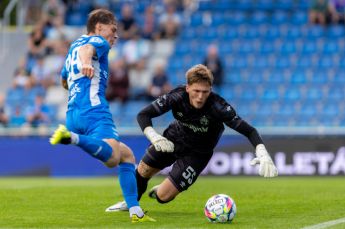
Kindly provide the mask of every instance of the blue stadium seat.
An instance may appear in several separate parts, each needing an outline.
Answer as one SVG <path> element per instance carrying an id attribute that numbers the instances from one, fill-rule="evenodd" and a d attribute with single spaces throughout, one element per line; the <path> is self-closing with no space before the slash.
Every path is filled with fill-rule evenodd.
<path id="1" fill-rule="evenodd" d="M 246 22 L 246 14 L 244 12 L 240 11 L 236 11 L 230 14 L 226 15 L 225 19 L 227 24 L 234 25 L 240 25 Z"/>
<path id="2" fill-rule="evenodd" d="M 308 88 L 306 92 L 306 99 L 310 100 L 308 101 L 314 101 L 312 100 L 316 101 L 322 99 L 322 92 L 319 87 L 311 87 L 313 88 Z"/>
<path id="3" fill-rule="evenodd" d="M 270 21 L 272 25 L 280 25 L 286 23 L 289 19 L 289 13 L 287 11 L 283 10 L 275 10 L 272 14 L 271 19 Z"/>
<path id="4" fill-rule="evenodd" d="M 279 97 L 279 92 L 278 88 L 274 87 L 276 88 L 267 88 L 265 89 L 263 94 L 261 98 L 261 99 L 266 100 L 276 101 L 280 96 Z"/>
<path id="5" fill-rule="evenodd" d="M 345 30 L 344 26 L 338 25 L 334 25 L 329 27 L 327 32 L 326 32 L 328 37 L 332 39 L 341 38 L 343 38 L 345 35 Z"/>
<path id="6" fill-rule="evenodd" d="M 256 11 L 252 13 L 248 22 L 252 24 L 253 25 L 257 25 L 255 26 L 262 24 L 266 24 L 268 21 L 268 17 L 265 11 Z"/>
<path id="7" fill-rule="evenodd" d="M 308 54 L 315 53 L 317 50 L 317 45 L 315 41 L 310 41 L 306 40 L 302 45 L 301 47 L 301 51 L 299 51 L 303 54 Z"/>
<path id="8" fill-rule="evenodd" d="M 301 96 L 301 94 L 298 88 L 292 87 L 291 87 L 287 90 L 286 91 L 284 95 L 284 99 L 289 100 L 298 100 Z"/>
<path id="9" fill-rule="evenodd" d="M 303 25 L 307 24 L 308 20 L 307 11 L 293 11 L 292 13 L 290 22 L 295 25 Z"/>
<path id="10" fill-rule="evenodd" d="M 340 48 L 339 49 L 338 43 L 331 40 L 330 39 L 327 43 L 322 46 L 322 52 L 325 54 L 331 54 L 336 53 L 338 52 Z"/>
<path id="11" fill-rule="evenodd" d="M 307 77 L 305 73 L 301 71 L 297 71 L 299 72 L 293 73 L 291 78 L 290 83 L 295 84 L 305 84 L 307 81 Z"/>
<path id="12" fill-rule="evenodd" d="M 273 0 L 257 0 L 255 5 L 255 9 L 259 10 L 263 10 L 266 11 L 273 10 L 274 8 Z"/>

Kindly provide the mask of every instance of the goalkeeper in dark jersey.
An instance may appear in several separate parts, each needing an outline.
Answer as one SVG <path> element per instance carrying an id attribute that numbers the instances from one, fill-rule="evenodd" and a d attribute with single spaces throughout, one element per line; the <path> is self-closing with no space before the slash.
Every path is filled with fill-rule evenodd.
<path id="1" fill-rule="evenodd" d="M 224 124 L 245 136 L 246 136 L 255 149 L 256 156 L 251 162 L 252 165 L 259 164 L 259 175 L 266 177 L 274 177 L 278 175 L 278 171 L 270 157 L 257 130 L 239 117 L 233 107 L 229 104 L 220 96 L 212 91 L 213 76 L 209 69 L 205 66 L 199 64 L 189 69 L 186 74 L 187 85 L 178 87 L 174 89 L 170 92 L 160 97 L 152 103 L 140 111 L 137 117 L 138 123 L 146 136 L 152 144 L 148 148 L 137 168 L 136 173 L 138 192 L 138 199 L 146 191 L 149 179 L 166 167 L 173 165 L 168 177 L 160 184 L 152 188 L 148 195 L 152 198 L 156 198 L 159 203 L 166 203 L 172 200 L 180 193 L 188 189 L 197 179 L 199 175 L 207 165 L 213 154 L 213 151 L 221 136 L 224 130 Z M 152 119 L 171 110 L 175 119 L 165 130 L 163 135 L 158 134 L 152 126 Z M 127 207 L 125 202 L 120 202 L 110 207 L 105 211 L 113 211 L 126 210 Z"/>

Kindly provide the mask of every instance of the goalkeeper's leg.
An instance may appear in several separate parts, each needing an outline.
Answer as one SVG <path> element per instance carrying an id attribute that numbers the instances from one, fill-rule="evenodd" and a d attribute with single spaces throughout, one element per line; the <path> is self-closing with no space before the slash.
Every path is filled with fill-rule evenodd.
<path id="1" fill-rule="evenodd" d="M 171 181 L 169 178 L 167 178 L 159 185 L 157 185 L 152 188 L 148 194 L 150 198 L 156 199 L 158 202 L 162 204 L 167 203 L 173 200 L 180 192 Z"/>
<path id="2" fill-rule="evenodd" d="M 141 161 L 140 162 L 136 171 L 136 175 L 138 192 L 138 200 L 140 200 L 142 196 L 142 195 L 147 189 L 149 179 L 150 179 L 156 174 L 160 171 L 160 169 L 154 168 L 146 164 L 145 162 Z"/>

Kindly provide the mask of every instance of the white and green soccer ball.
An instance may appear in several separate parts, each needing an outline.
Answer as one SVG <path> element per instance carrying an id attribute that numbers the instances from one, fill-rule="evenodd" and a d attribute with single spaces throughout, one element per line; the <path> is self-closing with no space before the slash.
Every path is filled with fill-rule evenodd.
<path id="1" fill-rule="evenodd" d="M 208 199 L 205 206 L 204 211 L 205 215 L 210 222 L 219 223 L 229 223 L 232 221 L 236 214 L 237 208 L 236 210 L 236 205 L 234 201 L 230 196 L 223 194 L 217 194 Z"/>

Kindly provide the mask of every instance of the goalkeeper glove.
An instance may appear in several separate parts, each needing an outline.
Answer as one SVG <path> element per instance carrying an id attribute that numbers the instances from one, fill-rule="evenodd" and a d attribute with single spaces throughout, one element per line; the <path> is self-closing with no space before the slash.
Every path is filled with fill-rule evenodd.
<path id="1" fill-rule="evenodd" d="M 173 152 L 174 150 L 174 144 L 166 138 L 157 133 L 151 126 L 149 126 L 144 129 L 144 133 L 146 136 L 150 141 L 157 151 L 168 152 Z"/>
<path id="2" fill-rule="evenodd" d="M 256 148 L 256 157 L 249 163 L 253 166 L 257 164 L 259 164 L 259 175 L 267 178 L 270 177 L 274 177 L 278 176 L 278 171 L 272 160 L 265 147 L 263 144 L 259 144 Z"/>

